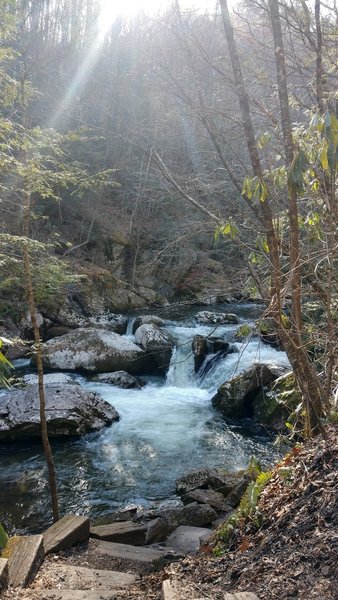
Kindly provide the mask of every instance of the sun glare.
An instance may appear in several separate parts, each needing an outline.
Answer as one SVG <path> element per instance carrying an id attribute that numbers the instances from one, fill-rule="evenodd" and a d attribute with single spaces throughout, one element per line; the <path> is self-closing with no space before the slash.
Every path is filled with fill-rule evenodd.
<path id="1" fill-rule="evenodd" d="M 131 18 L 138 13 L 150 14 L 154 14 L 158 12 L 163 4 L 157 0 L 124 0 L 124 2 L 117 0 L 101 0 L 101 11 L 99 21 L 99 29 L 102 35 L 108 30 L 117 17 Z"/>

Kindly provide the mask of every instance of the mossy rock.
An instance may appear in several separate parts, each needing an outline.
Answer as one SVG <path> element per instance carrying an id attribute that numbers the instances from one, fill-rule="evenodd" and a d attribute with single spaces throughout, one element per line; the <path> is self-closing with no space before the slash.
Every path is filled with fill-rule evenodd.
<path id="1" fill-rule="evenodd" d="M 1 558 L 9 559 L 17 545 L 20 541 L 23 538 L 20 536 L 14 536 L 10 538 L 9 538 L 5 547 L 1 554 Z"/>
<path id="2" fill-rule="evenodd" d="M 276 380 L 260 391 L 253 401 L 253 411 L 254 419 L 266 427 L 278 430 L 282 430 L 286 429 L 285 423 L 289 421 L 291 415 L 295 410 L 301 401 L 301 396 L 299 392 L 296 388 L 294 374 L 289 372 Z"/>
<path id="3" fill-rule="evenodd" d="M 253 401 L 263 388 L 279 377 L 283 371 L 280 367 L 264 364 L 254 364 L 252 367 L 237 376 L 230 381 L 225 383 L 218 388 L 218 392 L 212 399 L 212 403 L 214 407 L 219 409 L 225 417 L 237 419 L 252 417 L 253 413 Z"/>

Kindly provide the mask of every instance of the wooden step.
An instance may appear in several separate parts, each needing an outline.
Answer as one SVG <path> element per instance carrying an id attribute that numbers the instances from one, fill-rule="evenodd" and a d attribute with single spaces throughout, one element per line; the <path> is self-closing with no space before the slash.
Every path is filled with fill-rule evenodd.
<path id="1" fill-rule="evenodd" d="M 57 563 L 46 563 L 41 571 L 42 580 L 49 580 L 53 586 L 62 591 L 74 590 L 74 594 L 72 594 L 72 599 L 76 599 L 76 593 L 83 590 L 100 591 L 114 591 L 129 586 L 137 580 L 137 575 L 122 572 L 81 567 Z"/>
<path id="2" fill-rule="evenodd" d="M 72 514 L 68 514 L 55 523 L 47 530 L 43 534 L 44 546 L 45 554 L 47 554 L 72 547 L 72 546 L 89 538 L 90 530 L 90 523 L 89 518 Z"/>
<path id="3" fill-rule="evenodd" d="M 23 536 L 17 538 L 8 559 L 9 584 L 13 587 L 25 587 L 31 583 L 44 559 L 43 539 L 43 535 L 35 535 L 33 536 Z"/>
<path id="4" fill-rule="evenodd" d="M 97 539 L 125 544 L 130 544 L 136 546 L 141 546 L 145 544 L 148 526 L 137 524 L 131 521 L 126 521 L 124 522 L 117 522 L 110 524 L 98 526 L 94 526 L 90 528 L 90 536 Z"/>
<path id="5" fill-rule="evenodd" d="M 7 588 L 9 579 L 8 563 L 8 559 L 0 558 L 0 593 Z"/>

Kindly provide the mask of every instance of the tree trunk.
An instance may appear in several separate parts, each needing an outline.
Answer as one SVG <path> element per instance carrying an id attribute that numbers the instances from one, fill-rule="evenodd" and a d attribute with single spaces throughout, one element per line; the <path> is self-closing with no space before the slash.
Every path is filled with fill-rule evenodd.
<path id="1" fill-rule="evenodd" d="M 46 414 L 46 404 L 43 375 L 42 348 L 39 329 L 36 317 L 36 308 L 35 304 L 28 244 L 29 232 L 30 210 L 30 195 L 27 191 L 23 193 L 24 202 L 23 209 L 24 213 L 23 218 L 23 234 L 25 238 L 23 245 L 23 259 L 26 291 L 35 343 L 36 360 L 38 375 L 38 384 L 40 411 L 41 433 L 44 452 L 47 464 L 54 523 L 60 519 L 55 469 L 53 457 L 49 441 L 48 434 Z"/>
<path id="2" fill-rule="evenodd" d="M 303 396 L 307 417 L 307 432 L 309 436 L 313 430 L 319 428 L 323 404 L 323 390 L 315 370 L 301 341 L 301 290 L 298 221 L 297 194 L 293 193 L 289 196 L 290 247 L 290 259 L 293 321 L 293 328 L 289 331 L 285 328 L 282 318 L 282 274 L 279 256 L 279 243 L 274 227 L 271 209 L 268 199 L 260 203 L 260 207 L 267 236 L 270 254 L 271 266 L 271 299 L 269 309 L 269 313 L 275 324 L 283 346 L 287 354 L 293 369 L 297 383 Z M 239 101 L 244 133 L 254 175 L 263 182 L 264 178 L 252 123 L 249 98 L 246 90 L 236 43 L 226 0 L 220 0 L 223 23 Z M 275 42 L 277 76 L 281 110 L 283 135 L 287 164 L 291 165 L 293 158 L 293 145 L 291 123 L 287 93 L 285 65 L 277 0 L 270 0 L 271 15 Z"/>
<path id="3" fill-rule="evenodd" d="M 256 142 L 254 130 L 251 115 L 249 97 L 246 90 L 236 43 L 228 9 L 227 0 L 220 0 L 220 4 L 224 29 L 228 47 L 240 108 L 244 133 L 252 167 L 254 174 L 263 182 L 264 178 Z M 270 308 L 271 312 L 275 318 L 280 315 L 282 310 L 281 295 L 281 272 L 279 254 L 279 245 L 273 223 L 272 213 L 268 199 L 260 203 L 259 209 L 262 215 L 262 220 L 266 233 L 271 265 L 271 299 Z"/>

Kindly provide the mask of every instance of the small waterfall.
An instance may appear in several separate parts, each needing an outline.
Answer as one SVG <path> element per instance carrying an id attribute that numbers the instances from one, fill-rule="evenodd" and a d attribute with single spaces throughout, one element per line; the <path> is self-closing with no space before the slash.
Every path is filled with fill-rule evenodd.
<path id="1" fill-rule="evenodd" d="M 163 328 L 173 335 L 176 342 L 165 385 L 162 378 L 149 378 L 141 389 L 125 389 L 94 381 L 80 372 L 75 375 L 77 381 L 85 389 L 99 393 L 105 401 L 113 405 L 121 416 L 119 421 L 97 433 L 58 446 L 58 473 L 64 484 L 60 492 L 61 501 L 67 512 L 80 512 L 87 506 L 92 516 L 110 515 L 121 503 L 132 502 L 146 506 L 157 506 L 165 499 L 173 499 L 172 493 L 175 488 L 175 479 L 199 466 L 219 467 L 234 470 L 245 469 L 251 455 L 255 454 L 264 464 L 268 465 L 276 451 L 271 442 L 260 433 L 257 437 L 247 429 L 229 428 L 212 406 L 210 399 L 220 385 L 256 362 L 283 364 L 288 363 L 285 354 L 264 344 L 257 338 L 251 338 L 242 344 L 231 343 L 239 351 L 222 356 L 220 352 L 208 354 L 198 373 L 195 373 L 192 341 L 196 335 L 213 336 L 232 342 L 235 325 L 214 326 L 198 324 L 190 319 L 167 323 Z M 11 518 L 19 530 L 26 526 L 31 530 L 35 518 L 39 530 L 46 527 L 47 506 L 49 501 L 47 488 L 36 485 L 40 480 L 38 473 L 44 469 L 44 456 L 39 448 L 19 444 L 9 452 L 7 445 L 0 445 L 0 508 L 12 513 Z M 24 494 L 16 483 L 12 505 L 8 501 L 8 482 L 15 481 L 21 476 L 27 478 Z M 128 320 L 126 336 L 131 336 L 135 320 L 134 316 Z M 27 369 L 28 359 L 20 359 L 15 365 Z"/>
<path id="2" fill-rule="evenodd" d="M 191 340 L 184 342 L 181 338 L 172 355 L 169 369 L 167 375 L 166 384 L 170 386 L 183 388 L 194 387 L 196 386 L 196 379 L 194 369 L 194 359 L 191 346 Z"/>
<path id="3" fill-rule="evenodd" d="M 135 321 L 137 317 L 129 317 L 127 325 L 127 329 L 125 335 L 129 337 L 133 337 L 133 328 Z"/>

